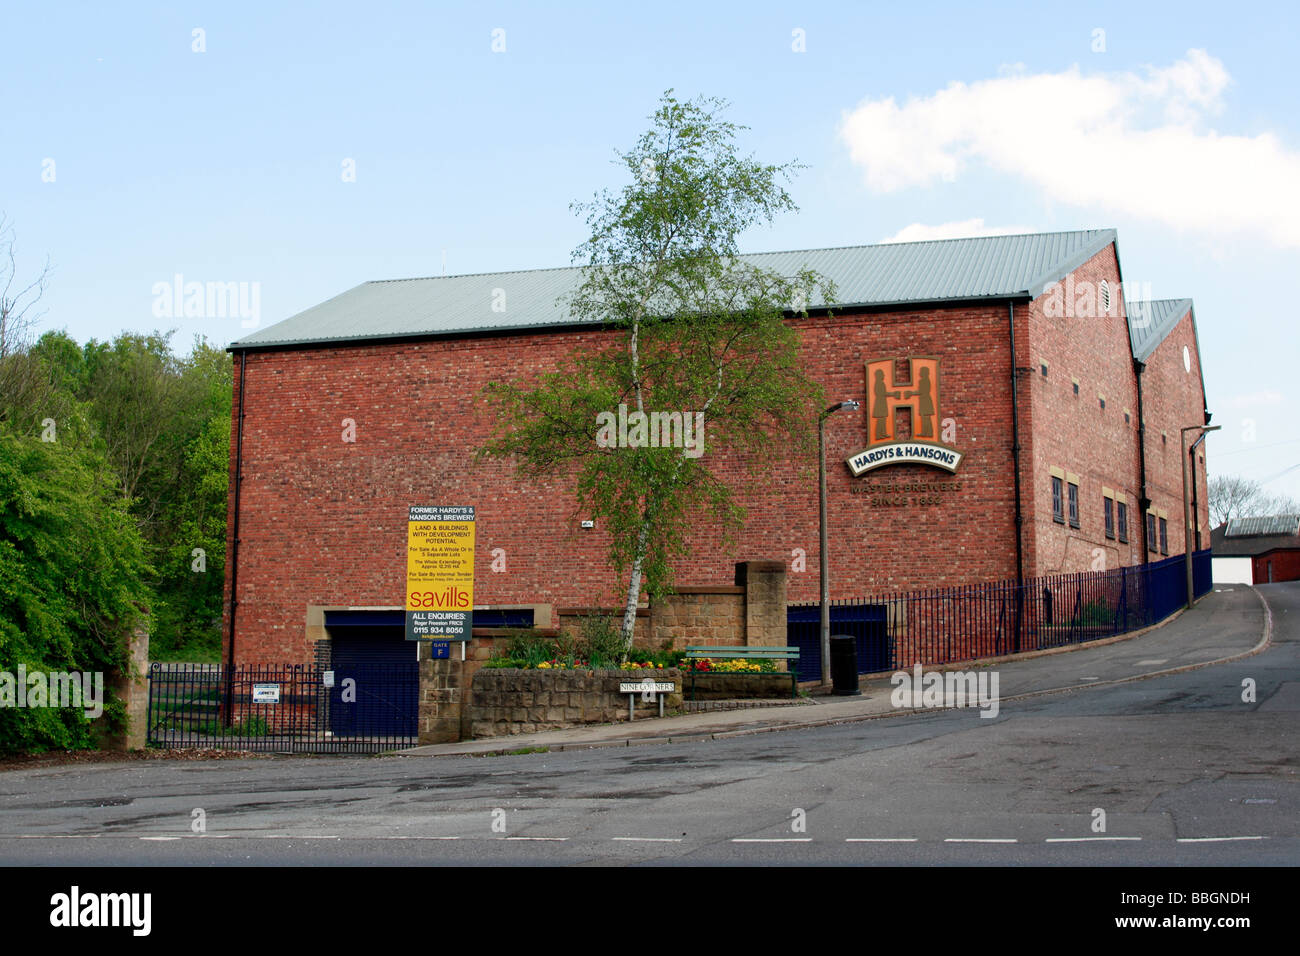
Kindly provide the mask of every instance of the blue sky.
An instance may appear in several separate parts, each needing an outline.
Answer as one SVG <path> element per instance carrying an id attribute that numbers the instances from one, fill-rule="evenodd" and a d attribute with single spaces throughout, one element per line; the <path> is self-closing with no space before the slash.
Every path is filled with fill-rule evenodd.
<path id="1" fill-rule="evenodd" d="M 1300 251 L 1300 116 L 1292 40 L 1300 31 L 1295 5 L 963 4 L 363 4 L 39 4 L 5 10 L 0 206 L 17 239 L 19 279 L 50 257 L 53 268 L 39 331 L 62 327 L 79 340 L 171 326 L 182 349 L 197 332 L 223 345 L 247 333 L 237 318 L 159 319 L 153 287 L 180 274 L 188 281 L 257 283 L 262 327 L 369 279 L 451 273 L 566 266 L 585 229 L 568 206 L 623 182 L 613 154 L 632 145 L 663 91 L 725 97 L 750 149 L 763 161 L 807 163 L 791 190 L 802 211 L 745 237 L 746 251 L 860 244 L 893 237 L 1117 227 L 1126 281 L 1149 284 L 1153 296 L 1194 298 L 1210 406 L 1223 430 L 1208 438 L 1211 473 L 1240 473 L 1300 499 L 1300 427 L 1296 414 L 1300 325 L 1284 304 Z"/>

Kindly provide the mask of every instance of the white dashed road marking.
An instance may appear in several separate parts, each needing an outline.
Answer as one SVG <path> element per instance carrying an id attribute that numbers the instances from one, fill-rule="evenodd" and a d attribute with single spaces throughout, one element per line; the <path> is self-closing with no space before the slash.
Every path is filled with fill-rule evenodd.
<path id="1" fill-rule="evenodd" d="M 528 841 L 551 842 L 565 842 L 570 838 L 560 837 L 519 836 L 508 836 L 504 838 L 509 841 Z"/>

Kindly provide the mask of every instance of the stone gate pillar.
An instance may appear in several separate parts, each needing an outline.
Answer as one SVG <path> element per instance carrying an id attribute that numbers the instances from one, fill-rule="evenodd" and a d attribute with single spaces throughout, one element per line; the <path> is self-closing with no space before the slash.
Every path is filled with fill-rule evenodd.
<path id="1" fill-rule="evenodd" d="M 745 587 L 745 645 L 750 646 L 787 646 L 787 571 L 784 561 L 757 560 L 736 563 L 736 585 Z"/>
<path id="2" fill-rule="evenodd" d="M 125 724 L 119 732 L 103 732 L 100 737 L 100 748 L 108 750 L 121 751 L 145 749 L 146 744 L 148 699 L 148 671 L 149 637 L 147 629 L 138 626 L 132 633 L 128 642 L 127 662 L 123 672 L 108 675 L 108 685 L 125 706 Z"/>
<path id="3" fill-rule="evenodd" d="M 459 649 L 453 645 L 451 659 L 430 659 L 431 644 L 427 641 L 420 641 L 419 665 L 418 744 L 457 742 L 461 740 L 462 709 L 465 697 L 464 678 L 465 663 L 459 659 Z"/>

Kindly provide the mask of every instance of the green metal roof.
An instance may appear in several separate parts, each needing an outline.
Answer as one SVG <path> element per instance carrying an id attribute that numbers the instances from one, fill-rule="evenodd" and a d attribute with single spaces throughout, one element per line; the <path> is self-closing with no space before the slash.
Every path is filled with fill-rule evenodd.
<path id="1" fill-rule="evenodd" d="M 741 258 L 788 276 L 804 268 L 813 269 L 835 282 L 837 302 L 809 302 L 809 308 L 853 308 L 995 299 L 1031 299 L 1117 239 L 1114 229 L 1091 230 L 957 239 L 751 254 Z M 326 344 L 397 337 L 449 336 L 490 331 L 531 330 L 575 324 L 561 300 L 580 286 L 583 267 L 368 282 L 231 344 L 229 350 Z"/>
<path id="2" fill-rule="evenodd" d="M 1167 335 L 1192 308 L 1193 303 L 1190 298 L 1126 302 L 1126 310 L 1134 359 L 1145 362 Z"/>

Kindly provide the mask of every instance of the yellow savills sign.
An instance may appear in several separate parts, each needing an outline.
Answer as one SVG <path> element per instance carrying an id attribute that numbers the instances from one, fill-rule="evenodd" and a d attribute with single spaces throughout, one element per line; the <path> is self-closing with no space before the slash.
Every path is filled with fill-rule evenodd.
<path id="1" fill-rule="evenodd" d="M 468 640 L 472 625 L 474 578 L 475 510 L 473 506 L 411 506 L 408 513 L 408 538 L 406 591 L 404 600 L 407 639 Z"/>

